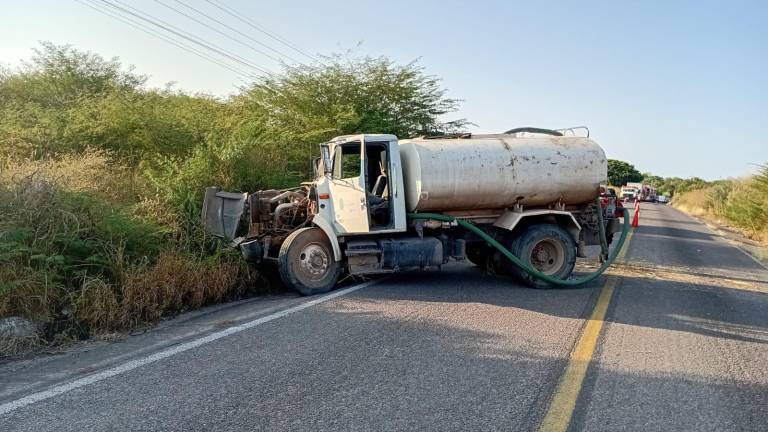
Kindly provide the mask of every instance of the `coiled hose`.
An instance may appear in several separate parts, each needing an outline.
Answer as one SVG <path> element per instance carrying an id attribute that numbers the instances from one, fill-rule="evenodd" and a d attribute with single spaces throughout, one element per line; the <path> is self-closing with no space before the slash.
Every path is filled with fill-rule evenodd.
<path id="1" fill-rule="evenodd" d="M 626 208 L 622 209 L 624 221 L 621 235 L 612 253 L 608 257 L 605 227 L 598 197 L 598 210 L 599 232 L 603 256 L 607 256 L 600 267 L 594 272 L 582 277 L 573 279 L 558 279 L 542 273 L 526 264 L 500 243 L 488 234 L 469 221 L 442 214 L 432 213 L 410 213 L 406 216 L 411 219 L 434 220 L 445 222 L 455 222 L 460 226 L 474 233 L 498 250 L 516 266 L 536 278 L 557 286 L 572 287 L 587 283 L 599 277 L 614 261 L 623 247 L 629 232 L 629 212 Z"/>

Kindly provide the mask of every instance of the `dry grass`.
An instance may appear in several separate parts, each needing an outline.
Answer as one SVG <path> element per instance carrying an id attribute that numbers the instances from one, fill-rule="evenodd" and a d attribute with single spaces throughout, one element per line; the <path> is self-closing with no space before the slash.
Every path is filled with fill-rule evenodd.
<path id="1" fill-rule="evenodd" d="M 144 323 L 154 322 L 165 316 L 242 296 L 248 288 L 246 281 L 251 277 L 247 268 L 228 261 L 203 261 L 179 252 L 168 251 L 162 253 L 154 265 L 134 266 L 127 271 L 122 282 L 118 285 L 111 285 L 100 279 L 87 280 L 75 302 L 75 316 L 78 321 L 87 327 L 90 333 L 99 334 L 128 329 Z"/>
<path id="2" fill-rule="evenodd" d="M 119 330 L 123 327 L 120 321 L 121 305 L 114 288 L 101 278 L 93 278 L 85 281 L 78 297 L 74 303 L 74 315 L 79 322 L 96 332 L 101 333 Z"/>
<path id="3" fill-rule="evenodd" d="M 60 288 L 50 285 L 44 273 L 34 271 L 28 268 L 3 264 L 0 268 L 0 282 L 9 281 L 7 285 L 0 286 L 0 317 L 8 317 L 15 313 L 32 319 L 45 320 L 49 317 L 39 312 L 49 310 L 50 299 L 56 296 L 55 292 Z"/>
<path id="4" fill-rule="evenodd" d="M 128 171 L 113 163 L 104 152 L 90 152 L 76 157 L 67 156 L 54 160 L 0 161 L 0 317 L 19 317 L 42 324 L 45 337 L 11 341 L 5 340 L 0 343 L 0 357 L 20 354 L 43 343 L 54 343 L 123 331 L 182 311 L 248 295 L 266 286 L 256 274 L 243 265 L 240 257 L 217 254 L 210 256 L 202 244 L 182 243 L 178 233 L 179 217 L 162 206 L 161 201 L 152 197 L 140 199 L 134 196 L 126 185 L 131 177 Z M 153 215 L 169 215 L 159 222 Z"/>
<path id="5" fill-rule="evenodd" d="M 675 196 L 672 205 L 677 208 L 687 213 L 698 216 L 702 216 L 711 214 L 707 207 L 708 195 L 708 189 L 700 189 L 682 193 Z"/>
<path id="6" fill-rule="evenodd" d="M 749 179 L 732 180 L 725 189 L 714 186 L 677 194 L 672 201 L 672 206 L 689 214 L 703 218 L 717 225 L 730 227 L 738 231 L 747 238 L 768 246 L 768 226 L 763 225 L 755 211 L 755 200 L 756 194 L 753 187 L 753 180 Z"/>
<path id="7" fill-rule="evenodd" d="M 7 357 L 11 357 L 23 355 L 36 349 L 45 344 L 45 341 L 40 336 L 34 335 L 36 336 L 21 338 L 0 338 L 0 359 Z"/>
<path id="8" fill-rule="evenodd" d="M 83 192 L 94 194 L 114 202 L 128 202 L 134 197 L 136 183 L 130 170 L 116 163 L 109 154 L 101 150 L 89 150 L 83 153 L 75 155 L 64 155 L 54 159 L 26 159 L 6 158 L 0 162 L 0 184 L 17 184 L 25 182 L 30 183 L 25 179 L 34 179 L 56 185 L 59 189 L 74 193 Z"/>
<path id="9" fill-rule="evenodd" d="M 87 278 L 77 290 L 69 290 L 59 286 L 44 287 L 45 281 L 36 280 L 28 275 L 12 275 L 22 281 L 16 288 L 0 296 L 0 316 L 22 316 L 48 326 L 47 333 L 52 339 L 47 341 L 40 337 L 0 341 L 0 358 L 22 354 L 46 343 L 57 343 L 85 337 L 97 337 L 111 334 L 155 322 L 164 317 L 208 305 L 239 298 L 252 294 L 255 286 L 265 286 L 259 276 L 241 264 L 228 259 L 203 261 L 186 254 L 171 251 L 162 253 L 154 265 L 135 265 L 127 269 L 121 283 L 111 283 L 102 278 Z M 42 316 L 38 311 L 54 311 L 62 309 L 71 309 L 71 316 Z M 6 273 L 14 269 L 4 268 Z"/>
<path id="10" fill-rule="evenodd" d="M 241 266 L 226 262 L 204 262 L 191 259 L 187 256 L 174 252 L 165 252 L 160 256 L 156 265 L 142 272 L 134 272 L 128 276 L 122 289 L 120 320 L 121 324 L 129 327 L 144 321 L 154 321 L 165 315 L 199 307 L 237 296 L 241 289 Z"/>

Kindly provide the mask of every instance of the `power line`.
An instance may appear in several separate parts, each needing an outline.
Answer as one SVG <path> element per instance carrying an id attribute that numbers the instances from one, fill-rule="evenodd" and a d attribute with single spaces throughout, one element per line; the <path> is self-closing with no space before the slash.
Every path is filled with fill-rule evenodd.
<path id="1" fill-rule="evenodd" d="M 209 15 L 197 8 L 180 0 L 173 0 L 188 9 L 191 10 L 213 22 L 232 31 L 265 48 L 281 56 L 285 57 L 294 62 L 307 66 L 297 59 L 287 54 L 273 48 L 268 45 L 233 27 Z M 170 6 L 166 5 L 159 0 L 154 0 L 157 2 L 164 5 L 193 20 L 209 28 L 213 29 L 219 33 L 224 34 L 223 32 L 196 19 Z M 277 61 L 280 61 L 258 50 L 257 51 Z M 240 43 L 255 49 L 249 45 L 245 44 L 239 40 L 235 40 Z M 232 39 L 232 36 L 224 35 L 229 38 Z"/>
<path id="2" fill-rule="evenodd" d="M 183 16 L 204 26 L 209 29 L 214 31 L 248 48 L 277 62 L 280 62 L 280 59 L 273 56 L 246 43 L 224 32 L 204 22 L 199 20 L 180 10 L 159 0 L 154 1 L 169 9 Z"/>
<path id="3" fill-rule="evenodd" d="M 112 8 L 135 17 L 152 25 L 173 34 L 201 47 L 249 68 L 259 71 L 264 74 L 273 77 L 274 73 L 258 66 L 245 58 L 209 43 L 164 21 L 151 16 L 118 0 L 114 2 L 107 0 L 99 0 L 104 4 Z M 126 7 L 134 10 L 126 9 Z"/>
<path id="4" fill-rule="evenodd" d="M 168 32 L 172 33 L 201 47 L 249 68 L 253 69 L 273 78 L 274 72 L 259 66 L 250 60 L 227 50 L 208 41 L 201 37 L 186 31 L 168 22 L 153 16 L 136 8 L 131 6 L 120 0 L 101 0 L 101 2 L 136 17 Z"/>
<path id="5" fill-rule="evenodd" d="M 75 1 L 100 13 L 122 22 L 145 33 L 155 37 L 190 53 L 205 60 L 237 74 L 239 79 L 246 78 L 255 78 L 256 76 L 248 72 L 229 65 L 191 47 L 183 43 L 161 34 L 142 24 L 132 19 L 106 9 L 99 5 L 93 0 L 87 3 L 88 0 L 75 0 Z"/>
<path id="6" fill-rule="evenodd" d="M 210 0 L 204 0 L 208 3 L 231 16 L 244 23 L 275 40 L 301 54 L 317 62 L 322 63 L 321 61 L 314 56 L 306 52 L 281 36 L 263 27 L 250 19 L 244 18 L 233 9 L 216 1 Z"/>

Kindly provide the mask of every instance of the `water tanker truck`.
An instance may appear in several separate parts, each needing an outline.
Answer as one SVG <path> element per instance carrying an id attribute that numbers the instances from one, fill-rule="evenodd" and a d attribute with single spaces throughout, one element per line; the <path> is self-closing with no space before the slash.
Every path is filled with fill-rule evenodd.
<path id="1" fill-rule="evenodd" d="M 570 279 L 578 256 L 584 256 L 586 246 L 601 245 L 601 260 L 609 265 L 608 246 L 621 228 L 615 195 L 604 193 L 607 180 L 607 159 L 601 147 L 588 137 L 565 135 L 560 131 L 520 127 L 502 134 L 425 137 L 403 140 L 388 134 L 367 134 L 338 137 L 320 146 L 320 157 L 314 161 L 315 179 L 292 189 L 234 193 L 211 187 L 206 190 L 202 219 L 207 233 L 229 240 L 239 249 L 246 260 L 257 265 L 276 264 L 283 283 L 306 296 L 331 291 L 342 274 L 367 275 L 414 269 L 438 268 L 451 260 L 465 260 L 500 274 L 510 275 L 534 287 L 545 288 Z"/>

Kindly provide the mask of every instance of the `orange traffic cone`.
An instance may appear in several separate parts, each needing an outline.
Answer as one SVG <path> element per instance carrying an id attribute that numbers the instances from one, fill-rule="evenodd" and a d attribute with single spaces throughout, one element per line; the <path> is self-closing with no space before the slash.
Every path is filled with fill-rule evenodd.
<path id="1" fill-rule="evenodd" d="M 640 206 L 639 202 L 636 202 L 634 216 L 631 225 L 634 228 L 638 227 L 639 223 Z"/>

